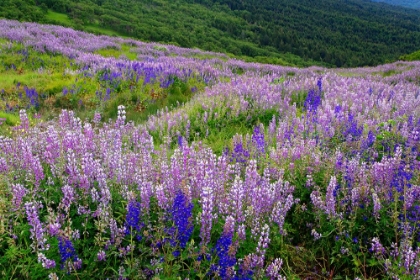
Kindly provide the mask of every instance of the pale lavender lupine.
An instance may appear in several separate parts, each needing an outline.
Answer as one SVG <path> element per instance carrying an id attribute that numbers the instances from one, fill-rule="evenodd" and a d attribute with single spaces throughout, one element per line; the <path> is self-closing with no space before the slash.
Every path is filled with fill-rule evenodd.
<path id="1" fill-rule="evenodd" d="M 48 250 L 49 246 L 46 242 L 48 242 L 44 235 L 44 227 L 39 218 L 38 210 L 43 207 L 41 203 L 37 202 L 26 202 L 25 205 L 26 213 L 28 222 L 31 227 L 30 231 L 31 233 L 31 238 L 33 242 L 31 246 L 34 251 L 39 251 Z"/>
<path id="2" fill-rule="evenodd" d="M 335 217 L 337 213 L 336 212 L 336 202 L 334 193 L 336 189 L 337 182 L 336 181 L 336 177 L 334 176 L 332 176 L 330 180 L 329 184 L 327 188 L 326 197 L 326 214 L 330 216 L 331 217 Z"/>
<path id="3" fill-rule="evenodd" d="M 286 280 L 286 277 L 282 276 L 280 272 L 281 272 L 283 261 L 282 259 L 277 258 L 267 267 L 266 271 L 266 275 L 271 279 L 269 280 Z"/>
<path id="4" fill-rule="evenodd" d="M 205 184 L 202 189 L 201 197 L 202 201 L 201 202 L 202 206 L 201 221 L 201 226 L 200 235 L 201 241 L 200 245 L 203 247 L 207 246 L 207 245 L 210 240 L 210 234 L 214 218 L 213 210 L 214 206 L 214 196 L 210 177 L 211 173 L 206 176 L 204 180 Z"/>

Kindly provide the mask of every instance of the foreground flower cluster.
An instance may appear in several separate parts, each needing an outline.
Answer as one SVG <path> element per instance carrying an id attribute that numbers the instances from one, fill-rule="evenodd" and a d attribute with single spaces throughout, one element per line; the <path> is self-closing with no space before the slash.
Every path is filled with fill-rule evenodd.
<path id="1" fill-rule="evenodd" d="M 212 60 L 202 60 L 190 57 L 209 53 L 86 34 L 58 27 L 0 21 L 0 37 L 25 45 L 31 50 L 64 55 L 77 64 L 77 77 L 84 81 L 91 79 L 118 95 L 121 83 L 127 82 L 131 91 L 139 83 L 149 81 L 158 89 L 167 87 L 175 75 L 188 85 L 187 78 L 199 81 L 205 85 L 185 104 L 160 110 L 141 123 L 128 122 L 126 105 L 116 107 L 114 120 L 104 120 L 100 105 L 90 118 L 80 119 L 74 111 L 67 109 L 51 120 L 41 120 L 37 114 L 19 110 L 19 122 L 8 136 L 0 135 L 0 253 L 0 272 L 3 278 L 85 278 L 97 276 L 99 271 L 104 278 L 137 279 L 173 279 L 177 277 L 193 279 L 284 279 L 288 278 L 329 279 L 335 277 L 408 279 L 420 277 L 420 95 L 418 63 L 397 63 L 374 68 L 343 70 L 303 69 L 242 63 L 214 53 Z M 105 48 L 117 48 L 129 43 L 141 53 L 136 61 L 120 58 L 105 58 L 92 52 Z M 38 100 L 38 93 L 29 86 L 23 89 L 30 102 Z M 62 88 L 64 96 L 81 90 Z M 390 71 L 396 75 L 381 75 Z"/>

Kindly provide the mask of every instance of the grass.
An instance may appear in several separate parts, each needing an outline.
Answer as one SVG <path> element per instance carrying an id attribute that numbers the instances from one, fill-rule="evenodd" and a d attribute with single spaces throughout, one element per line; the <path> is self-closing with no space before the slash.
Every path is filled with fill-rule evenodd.
<path id="1" fill-rule="evenodd" d="M 90 33 L 105 35 L 110 36 L 116 36 L 125 38 L 129 38 L 126 36 L 125 36 L 122 34 L 111 29 L 104 28 L 98 25 L 94 25 L 90 24 L 83 27 L 83 30 Z"/>
<path id="2" fill-rule="evenodd" d="M 0 109 L 17 117 L 20 109 L 25 108 L 32 112 L 38 112 L 45 118 L 49 119 L 61 109 L 71 109 L 79 116 L 91 118 L 95 111 L 100 111 L 105 119 L 117 117 L 117 106 L 125 103 L 127 114 L 127 119 L 140 123 L 146 121 L 150 115 L 155 114 L 158 110 L 166 107 L 173 109 L 189 101 L 194 94 L 191 89 L 202 91 L 206 85 L 201 81 L 193 78 L 186 81 L 175 78 L 174 83 L 167 88 L 160 88 L 160 82 L 145 84 L 141 76 L 138 83 L 131 80 L 117 80 L 115 84 L 100 79 L 102 72 L 92 76 L 70 71 L 77 69 L 77 65 L 73 64 L 71 60 L 61 55 L 45 53 L 41 54 L 20 44 L 13 44 L 11 48 L 0 48 L 0 88 L 1 94 Z M 110 48 L 98 50 L 97 54 L 107 57 L 117 57 L 124 56 L 132 60 L 137 59 L 137 53 L 133 52 L 130 45 L 122 44 L 120 49 Z M 37 94 L 36 101 L 39 105 L 34 105 L 32 99 L 28 98 L 26 88 L 35 89 Z M 106 91 L 110 91 L 109 97 L 105 101 Z M 9 116 L 8 125 L 13 124 Z"/>
<path id="3" fill-rule="evenodd" d="M 11 126 L 13 126 L 19 123 L 19 117 L 18 117 L 15 115 L 8 113 L 0 111 L 0 118 L 2 119 L 6 119 L 5 123 L 3 125 L 5 124 Z"/>
<path id="4" fill-rule="evenodd" d="M 130 60 L 134 61 L 135 60 L 137 59 L 137 53 L 136 53 L 132 51 L 132 47 L 126 44 L 122 44 L 120 50 L 114 48 L 110 48 L 102 49 L 95 51 L 95 53 L 105 57 L 112 57 L 119 58 L 122 56 L 124 56 Z"/>
<path id="5" fill-rule="evenodd" d="M 73 26 L 74 24 L 72 20 L 68 17 L 68 15 L 48 10 L 47 14 L 46 15 L 46 19 L 49 21 L 60 24 L 61 25 L 69 26 Z"/>
<path id="6" fill-rule="evenodd" d="M 46 15 L 46 20 L 51 23 L 65 26 L 70 27 L 75 27 L 76 23 L 70 18 L 65 14 L 56 12 L 49 10 L 47 14 Z M 87 24 L 89 25 L 79 26 L 83 31 L 98 34 L 112 36 L 127 37 L 122 34 L 111 29 L 105 28 L 102 27 L 97 24 Z"/>

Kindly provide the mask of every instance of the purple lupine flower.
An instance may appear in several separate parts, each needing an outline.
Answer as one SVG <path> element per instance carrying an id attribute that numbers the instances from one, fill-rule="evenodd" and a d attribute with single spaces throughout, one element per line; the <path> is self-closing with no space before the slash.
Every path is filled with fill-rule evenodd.
<path id="1" fill-rule="evenodd" d="M 372 252 L 376 255 L 384 255 L 385 253 L 385 249 L 381 243 L 380 242 L 379 238 L 376 237 L 372 239 L 371 246 L 371 252 Z"/>
<path id="2" fill-rule="evenodd" d="M 381 208 L 381 203 L 379 198 L 377 194 L 374 192 L 373 194 L 372 192 L 373 209 L 373 213 L 376 218 L 380 217 L 379 216 L 379 212 Z"/>
<path id="3" fill-rule="evenodd" d="M 95 112 L 94 114 L 93 121 L 97 126 L 100 122 L 101 120 L 101 114 L 99 112 Z"/>
<path id="4" fill-rule="evenodd" d="M 321 210 L 325 210 L 326 206 L 325 207 L 325 203 L 322 198 L 321 193 L 319 189 L 319 187 L 315 187 L 315 189 L 311 192 L 310 196 L 312 203 L 316 209 Z"/>
<path id="5" fill-rule="evenodd" d="M 27 190 L 23 185 L 19 184 L 14 184 L 11 186 L 12 194 L 13 198 L 12 201 L 15 211 L 16 211 L 21 208 L 20 207 L 22 203 L 24 197 L 27 192 Z"/>
<path id="6" fill-rule="evenodd" d="M 245 193 L 244 184 L 240 178 L 239 176 L 236 176 L 233 184 L 231 189 L 229 193 L 229 200 L 231 203 L 231 213 L 230 213 L 235 219 L 237 223 L 241 223 L 244 222 L 243 209 L 243 201 L 245 197 Z"/>
<path id="7" fill-rule="evenodd" d="M 263 154 L 265 150 L 264 131 L 260 126 L 255 126 L 254 129 L 252 137 L 252 140 L 257 150 L 260 154 Z"/>
<path id="8" fill-rule="evenodd" d="M 7 162 L 5 158 L 1 157 L 0 158 L 0 174 L 2 173 L 6 173 L 9 169 L 7 165 Z M 1 122 L 2 122 L 0 118 L 0 124 L 1 126 Z"/>
<path id="9" fill-rule="evenodd" d="M 61 229 L 61 224 L 57 222 L 53 222 L 47 225 L 48 233 L 51 236 L 57 236 L 59 233 L 60 227 Z"/>
<path id="10" fill-rule="evenodd" d="M 201 225 L 200 235 L 201 241 L 201 246 L 203 247 L 207 246 L 207 245 L 210 240 L 210 234 L 212 226 L 213 218 L 213 210 L 214 204 L 213 200 L 214 196 L 213 192 L 212 187 L 211 185 L 207 185 L 203 187 L 201 195 L 202 195 L 201 200 L 202 198 L 201 205 L 202 203 Z M 209 181 L 208 176 L 210 175 L 206 175 L 205 181 Z"/>
<path id="11" fill-rule="evenodd" d="M 402 256 L 403 265 L 405 269 L 407 274 L 411 271 L 412 267 L 414 264 L 416 260 L 417 254 L 413 249 L 410 242 L 408 240 L 404 240 L 402 245 L 401 258 Z"/>
<path id="12" fill-rule="evenodd" d="M 283 263 L 282 259 L 277 258 L 267 267 L 266 271 L 266 275 L 271 279 L 269 280 L 286 280 L 286 277 L 282 276 L 280 274 Z"/>
<path id="13" fill-rule="evenodd" d="M 69 211 L 70 207 L 73 202 L 75 198 L 75 194 L 74 190 L 71 186 L 67 185 L 66 185 L 62 187 L 63 197 L 59 206 L 67 212 Z"/>
<path id="14" fill-rule="evenodd" d="M 353 187 L 351 190 L 351 201 L 352 209 L 356 209 L 359 205 L 360 195 L 360 187 Z"/>
<path id="15" fill-rule="evenodd" d="M 232 152 L 231 159 L 232 161 L 240 163 L 245 163 L 248 159 L 250 155 L 248 150 L 246 150 L 243 146 L 242 141 L 239 141 L 234 143 L 234 148 Z"/>
<path id="16" fill-rule="evenodd" d="M 276 222 L 279 227 L 279 231 L 281 235 L 285 234 L 283 227 L 285 220 L 287 212 L 289 211 L 295 202 L 295 201 L 292 194 L 290 194 L 276 202 L 275 206 L 274 206 L 272 218 L 274 222 Z"/>
<path id="17" fill-rule="evenodd" d="M 26 202 L 25 205 L 26 212 L 29 225 L 33 228 L 30 229 L 31 236 L 30 237 L 34 243 L 30 246 L 36 251 L 43 250 L 48 250 L 49 246 L 46 242 L 47 240 L 44 236 L 44 228 L 39 218 L 38 213 L 38 209 L 42 208 L 42 204 L 37 202 Z"/>
<path id="18" fill-rule="evenodd" d="M 38 253 L 38 263 L 41 263 L 44 268 L 46 269 L 50 269 L 55 268 L 56 264 L 55 261 L 47 258 L 46 257 L 43 253 Z"/>
<path id="19" fill-rule="evenodd" d="M 73 265 L 74 269 L 79 270 L 82 268 L 82 264 L 83 264 L 82 260 L 79 258 L 77 256 L 73 263 Z"/>
<path id="20" fill-rule="evenodd" d="M 327 188 L 326 199 L 326 214 L 333 217 L 336 216 L 336 212 L 335 207 L 336 202 L 334 194 L 337 185 L 335 176 L 332 176 L 330 180 L 330 182 Z"/>
<path id="21" fill-rule="evenodd" d="M 254 261 L 255 261 L 254 266 L 260 269 L 262 269 L 264 265 L 266 251 L 270 242 L 269 233 L 270 229 L 268 225 L 266 224 L 265 224 L 262 229 L 261 236 L 260 236 L 256 250 Z"/>
<path id="22" fill-rule="evenodd" d="M 314 229 L 312 229 L 311 234 L 314 238 L 314 240 L 317 240 L 321 238 L 322 236 L 323 235 L 319 233 Z"/>
<path id="23" fill-rule="evenodd" d="M 97 253 L 97 260 L 100 261 L 105 261 L 106 257 L 106 255 L 105 251 L 101 250 Z"/>
<path id="24" fill-rule="evenodd" d="M 20 110 L 19 114 L 21 123 L 19 127 L 21 129 L 25 130 L 29 129 L 29 120 L 27 115 L 26 110 L 22 109 L 23 110 Z"/>

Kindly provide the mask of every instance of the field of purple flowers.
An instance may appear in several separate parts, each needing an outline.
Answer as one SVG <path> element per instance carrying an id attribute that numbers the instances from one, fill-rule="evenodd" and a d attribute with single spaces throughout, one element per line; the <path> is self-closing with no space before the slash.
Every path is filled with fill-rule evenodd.
<path id="1" fill-rule="evenodd" d="M 245 63 L 217 53 L 84 33 L 61 27 L 0 20 L 0 278 L 5 279 L 395 279 L 420 279 L 420 62 L 401 62 L 370 68 L 351 69 L 297 68 Z"/>

